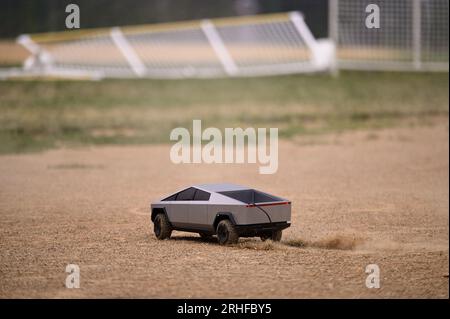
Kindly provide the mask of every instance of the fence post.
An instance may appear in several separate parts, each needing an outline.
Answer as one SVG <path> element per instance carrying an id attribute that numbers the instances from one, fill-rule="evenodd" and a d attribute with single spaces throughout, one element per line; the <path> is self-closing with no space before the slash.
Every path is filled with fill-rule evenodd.
<path id="1" fill-rule="evenodd" d="M 110 35 L 113 42 L 122 54 L 128 63 L 135 74 L 139 77 L 143 77 L 146 73 L 146 67 L 132 47 L 126 39 L 119 27 L 111 28 Z"/>
<path id="2" fill-rule="evenodd" d="M 238 74 L 238 68 L 229 52 L 228 51 L 225 45 L 213 24 L 210 20 L 203 20 L 201 24 L 201 29 L 205 35 L 208 41 L 227 74 L 231 76 Z"/>
<path id="3" fill-rule="evenodd" d="M 50 54 L 40 46 L 32 40 L 30 36 L 26 34 L 17 37 L 17 42 L 29 51 L 32 55 L 28 58 L 27 58 L 23 64 L 24 69 L 31 69 L 34 67 L 44 68 L 47 69 L 51 67 L 52 62 L 52 58 Z"/>
<path id="4" fill-rule="evenodd" d="M 413 40 L 413 65 L 416 70 L 421 70 L 421 49 L 422 51 L 421 44 L 421 0 L 413 0 L 412 16 Z"/>
<path id="5" fill-rule="evenodd" d="M 337 54 L 338 50 L 339 40 L 338 30 L 339 26 L 338 22 L 339 16 L 339 0 L 329 0 L 328 5 L 328 36 L 334 43 L 335 47 L 335 51 L 334 64 L 331 70 L 332 75 L 337 76 L 338 74 L 338 59 Z"/>
<path id="6" fill-rule="evenodd" d="M 337 45 L 338 39 L 338 0 L 329 0 L 328 13 L 328 35 Z"/>

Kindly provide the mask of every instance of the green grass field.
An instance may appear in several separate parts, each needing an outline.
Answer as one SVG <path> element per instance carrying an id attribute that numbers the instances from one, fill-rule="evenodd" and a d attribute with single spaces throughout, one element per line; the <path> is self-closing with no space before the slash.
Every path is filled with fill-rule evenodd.
<path id="1" fill-rule="evenodd" d="M 436 116 L 448 116 L 449 106 L 448 73 L 416 73 L 342 72 L 338 78 L 327 75 L 297 75 L 277 77 L 203 80 L 107 80 L 98 82 L 80 81 L 41 81 L 33 80 L 0 82 L 0 153 L 37 151 L 62 146 L 72 146 L 92 144 L 133 144 L 168 143 L 170 130 L 179 126 L 191 128 L 193 119 L 201 119 L 203 126 L 228 127 L 278 127 L 283 138 L 356 129 L 369 129 L 399 125 L 409 119 L 421 122 Z"/>

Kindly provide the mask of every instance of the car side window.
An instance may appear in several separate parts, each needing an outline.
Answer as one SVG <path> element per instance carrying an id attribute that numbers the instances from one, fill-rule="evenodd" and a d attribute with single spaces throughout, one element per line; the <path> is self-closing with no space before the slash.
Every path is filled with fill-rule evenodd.
<path id="1" fill-rule="evenodd" d="M 210 193 L 197 189 L 195 193 L 194 200 L 199 201 L 208 201 L 210 197 Z"/>
<path id="2" fill-rule="evenodd" d="M 281 201 L 282 199 L 278 197 L 271 195 L 258 191 L 255 190 L 254 195 L 254 202 L 257 203 L 270 202 Z"/>
<path id="3" fill-rule="evenodd" d="M 176 199 L 178 201 L 189 201 L 194 199 L 194 196 L 196 189 L 192 187 L 191 187 L 187 189 L 178 193 L 178 195 Z"/>
<path id="4" fill-rule="evenodd" d="M 178 194 L 177 192 L 176 194 L 174 194 L 162 200 L 163 201 L 175 201 Z"/>

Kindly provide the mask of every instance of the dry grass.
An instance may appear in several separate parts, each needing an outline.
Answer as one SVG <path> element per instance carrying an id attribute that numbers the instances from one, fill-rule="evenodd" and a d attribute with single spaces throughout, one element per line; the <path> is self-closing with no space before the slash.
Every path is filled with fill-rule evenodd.
<path id="1" fill-rule="evenodd" d="M 422 123 L 434 116 L 448 116 L 448 76 L 444 74 L 423 74 L 342 72 L 338 78 L 322 75 L 296 75 L 279 77 L 203 80 L 158 81 L 146 80 L 111 80 L 98 82 L 68 81 L 8 81 L 0 82 L 0 153 L 24 152 L 64 146 L 102 144 L 133 144 L 172 143 L 169 139 L 170 131 L 177 126 L 191 128 L 193 119 L 201 119 L 203 127 L 243 127 L 277 127 L 281 137 L 306 136 L 313 137 L 323 133 L 347 131 L 357 129 L 373 129 L 401 125 L 405 122 L 416 121 Z"/>

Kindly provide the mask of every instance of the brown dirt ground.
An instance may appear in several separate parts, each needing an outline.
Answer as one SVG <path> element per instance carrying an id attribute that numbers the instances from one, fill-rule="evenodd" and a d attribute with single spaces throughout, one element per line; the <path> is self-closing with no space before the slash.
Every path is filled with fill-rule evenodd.
<path id="1" fill-rule="evenodd" d="M 11 64 L 15 64 L 20 65 L 30 54 L 24 47 L 14 41 L 10 41 L 0 40 L 0 65 L 4 64 L 8 65 Z"/>
<path id="2" fill-rule="evenodd" d="M 321 137 L 313 141 L 302 139 L 280 142 L 280 168 L 276 175 L 259 175 L 256 165 L 174 165 L 169 160 L 169 146 L 105 147 L 54 150 L 36 154 L 0 156 L 0 297 L 48 297 L 52 298 L 105 297 L 209 297 L 213 298 L 248 297 L 300 298 L 317 297 L 336 298 L 449 297 L 448 275 L 449 271 L 449 141 L 448 118 L 443 118 L 436 125 L 357 132 Z M 149 202 L 189 184 L 226 181 L 248 185 L 291 199 L 293 203 L 293 226 L 284 232 L 282 244 L 262 243 L 257 239 L 241 239 L 239 246 L 222 247 L 214 242 L 202 242 L 196 234 L 174 232 L 172 240 L 156 241 L 149 219 Z M 65 289 L 65 266 L 74 262 L 81 267 L 81 289 Z M 365 288 L 365 266 L 371 263 L 379 264 L 381 272 L 381 289 Z M 304 247 L 294 247 L 287 244 L 303 243 Z"/>

